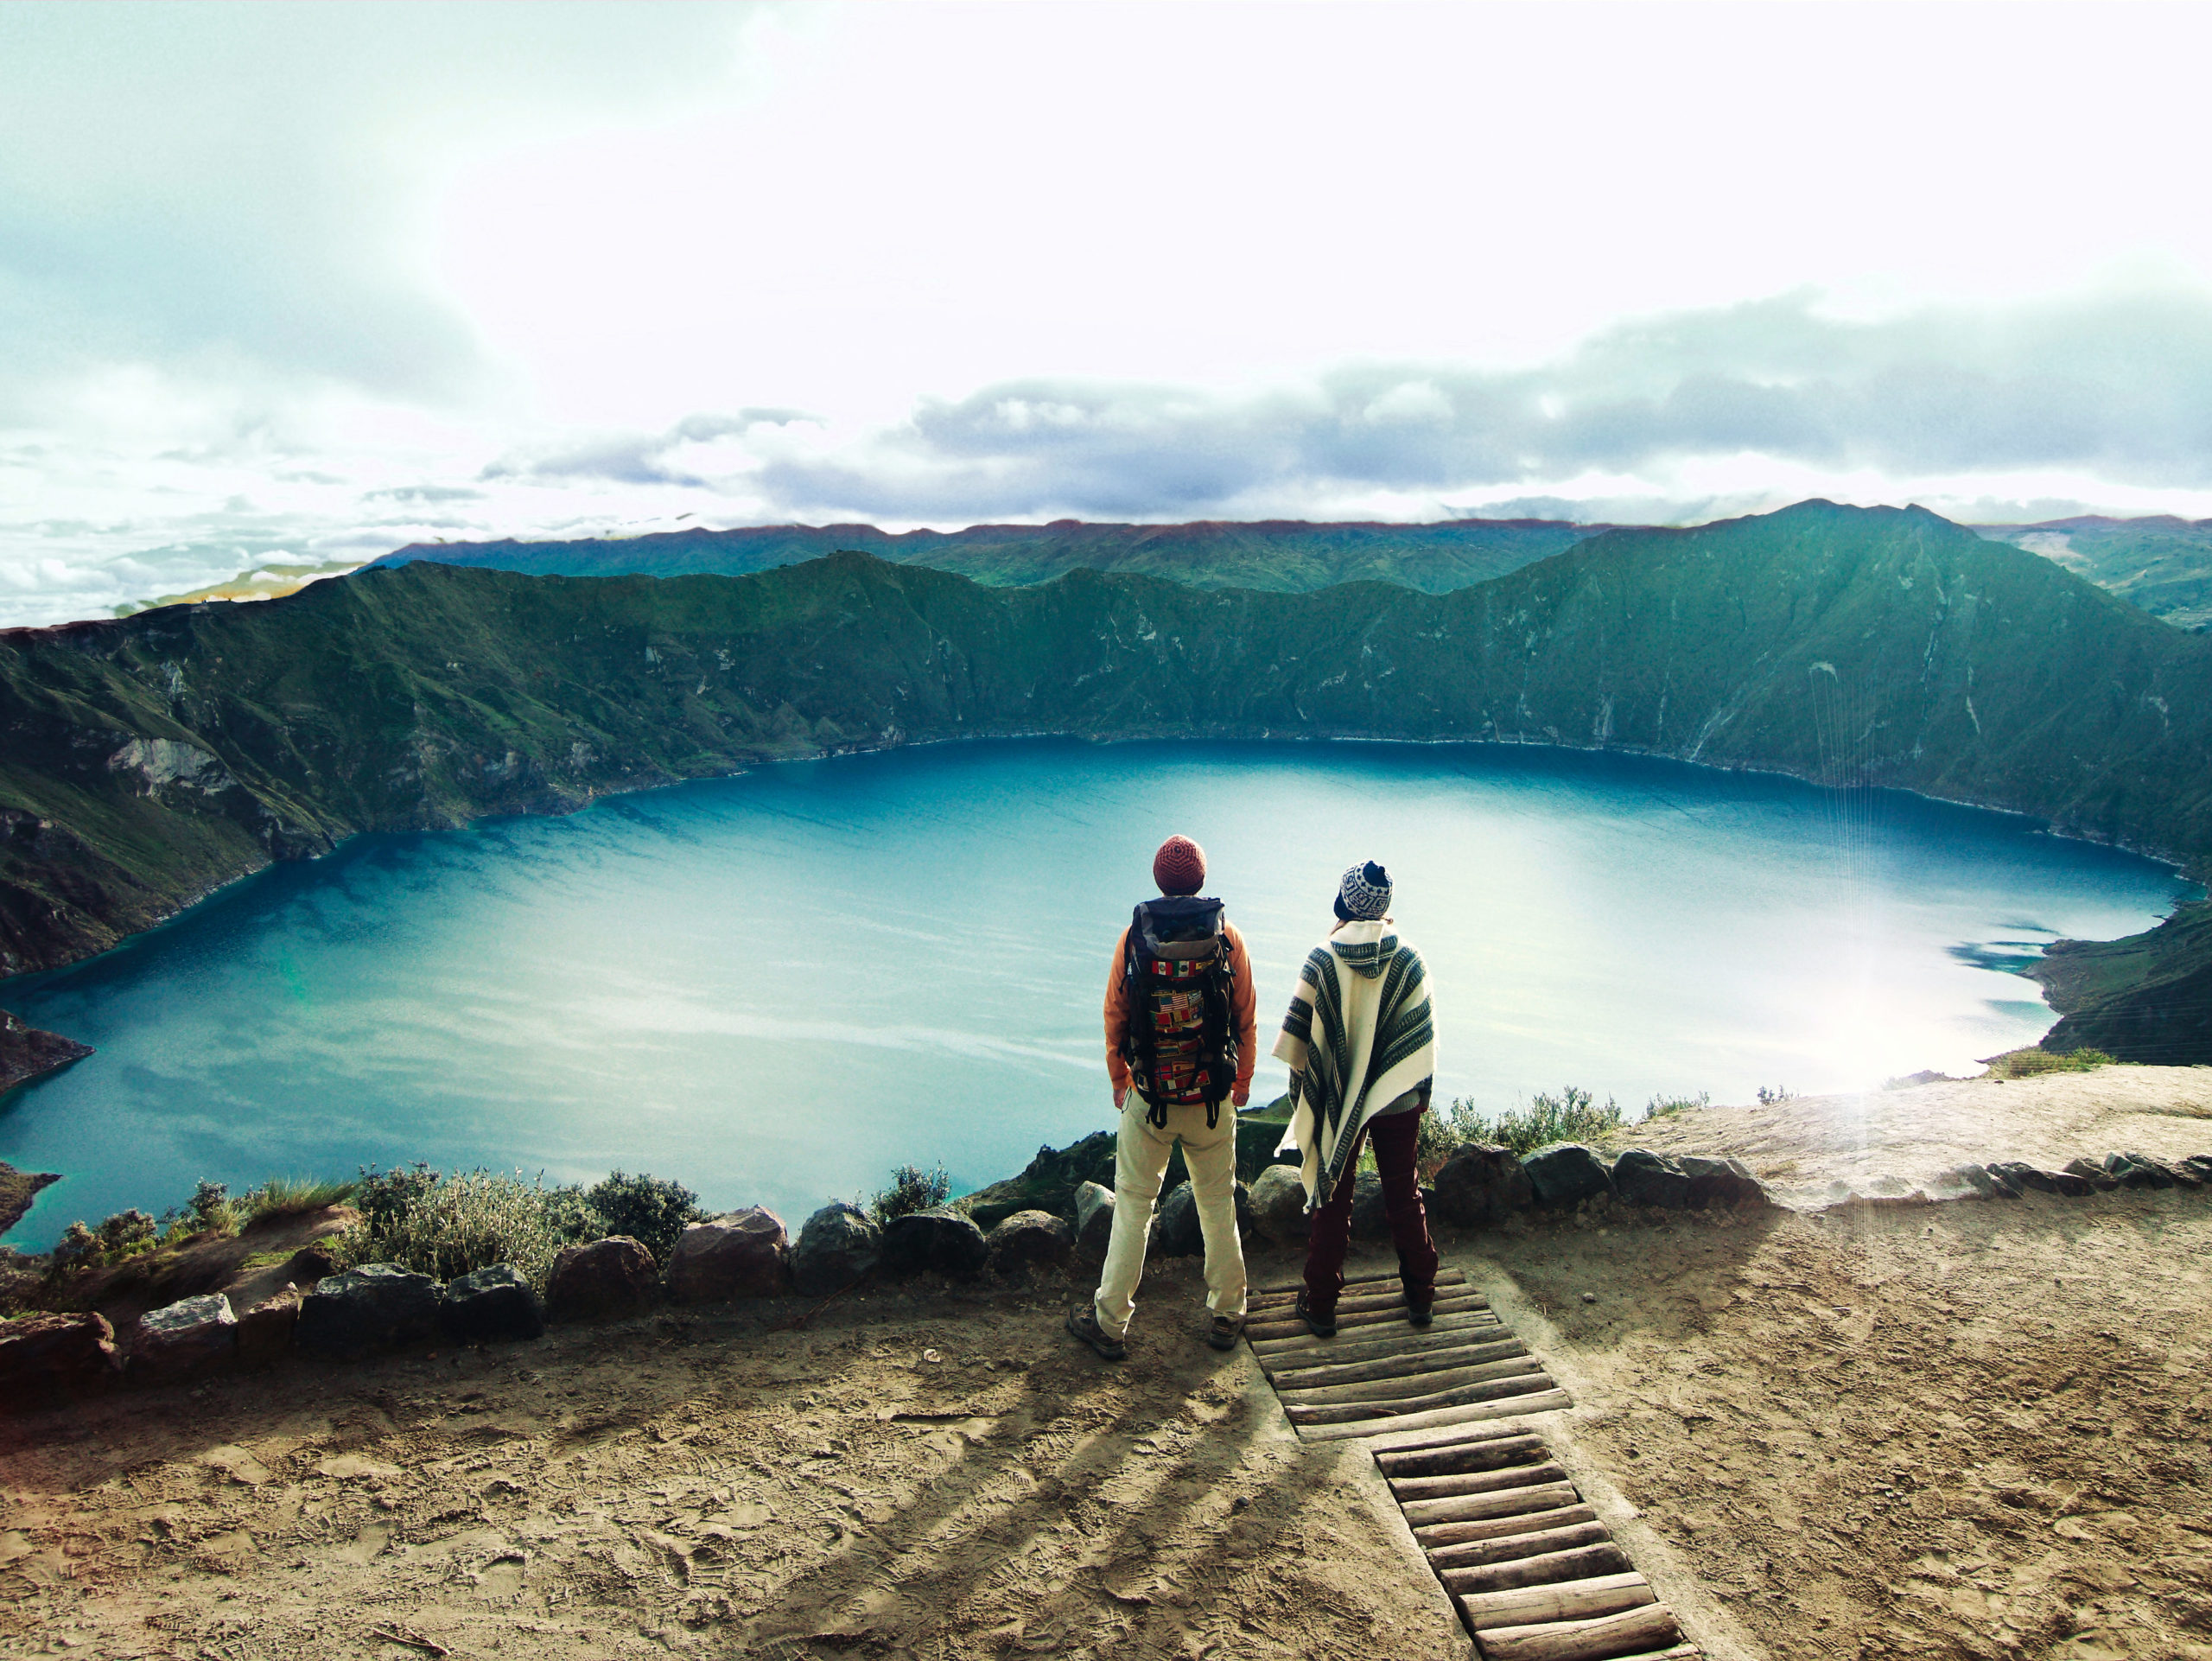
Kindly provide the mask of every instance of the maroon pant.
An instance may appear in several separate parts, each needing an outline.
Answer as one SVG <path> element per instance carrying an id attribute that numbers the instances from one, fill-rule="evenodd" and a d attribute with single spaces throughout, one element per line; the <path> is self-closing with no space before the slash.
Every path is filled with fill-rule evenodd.
<path id="1" fill-rule="evenodd" d="M 1359 1134 L 1373 1146 L 1388 1218 L 1399 1259 L 1402 1282 L 1409 1301 L 1425 1301 L 1433 1297 L 1439 1257 L 1428 1231 L 1418 1185 L 1416 1152 L 1421 1111 L 1395 1114 L 1370 1121 Z M 1356 1181 L 1352 1174 L 1359 1152 L 1357 1142 L 1346 1162 L 1346 1178 L 1334 1187 L 1327 1202 L 1314 1214 L 1305 1276 L 1308 1308 L 1316 1314 L 1332 1315 L 1344 1284 L 1342 1270 L 1348 1246 Z"/>

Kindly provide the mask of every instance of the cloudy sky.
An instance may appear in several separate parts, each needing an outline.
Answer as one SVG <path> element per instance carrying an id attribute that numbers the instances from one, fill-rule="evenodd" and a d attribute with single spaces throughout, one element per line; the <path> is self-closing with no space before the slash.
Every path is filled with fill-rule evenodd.
<path id="1" fill-rule="evenodd" d="M 2206 213 L 2200 67 L 2211 32 L 2199 7 L 1978 5 L 717 5 L 109 6 L 0 4 L 0 624 L 82 617 L 270 562 L 358 559 L 410 541 L 808 520 L 953 526 L 985 519 L 1558 515 L 1697 519 L 1822 494 L 2004 520 L 2094 510 L 2212 516 L 2212 214 Z"/>

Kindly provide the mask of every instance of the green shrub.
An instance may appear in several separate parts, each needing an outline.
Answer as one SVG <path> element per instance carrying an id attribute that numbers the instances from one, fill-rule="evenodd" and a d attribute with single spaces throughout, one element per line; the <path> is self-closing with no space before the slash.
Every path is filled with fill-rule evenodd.
<path id="1" fill-rule="evenodd" d="M 1622 1111 L 1611 1097 L 1599 1107 L 1590 1091 L 1569 1085 L 1558 1096 L 1538 1092 L 1526 1106 L 1488 1116 L 1466 1099 L 1455 1099 L 1446 1111 L 1444 1128 L 1454 1145 L 1472 1142 L 1502 1145 L 1520 1155 L 1555 1142 L 1601 1142 L 1624 1129 L 1626 1122 Z"/>
<path id="2" fill-rule="evenodd" d="M 685 1226 L 706 1215 L 697 1207 L 696 1193 L 677 1183 L 641 1174 L 633 1176 L 617 1170 L 581 1196 L 583 1203 L 603 1221 L 605 1234 L 630 1236 L 646 1247 L 658 1263 L 665 1264 Z"/>
<path id="3" fill-rule="evenodd" d="M 878 1191 L 866 1208 L 880 1225 L 898 1217 L 945 1205 L 950 1191 L 950 1177 L 941 1166 L 927 1172 L 914 1165 L 902 1165 L 893 1171 L 891 1186 Z"/>
<path id="4" fill-rule="evenodd" d="M 1701 1091 L 1694 1097 L 1672 1097 L 1655 1094 L 1648 1104 L 1645 1116 L 1647 1119 L 1668 1117 L 1687 1111 L 1710 1107 L 1710 1092 Z"/>
<path id="5" fill-rule="evenodd" d="M 2035 1045 L 1986 1060 L 1990 1077 L 1999 1079 L 2020 1079 L 2061 1072 L 2082 1072 L 2116 1064 L 2114 1057 L 2101 1050 L 2087 1047 L 2069 1052 L 2051 1052 Z"/>
<path id="6" fill-rule="evenodd" d="M 438 1183 L 441 1174 L 419 1161 L 410 1166 L 381 1173 L 375 1166 L 361 1167 L 359 1178 L 353 1186 L 353 1200 L 363 1218 L 362 1230 L 370 1237 L 390 1231 L 419 1200 Z"/>
<path id="7" fill-rule="evenodd" d="M 96 1231 L 79 1220 L 70 1225 L 49 1256 L 49 1268 L 55 1272 L 116 1264 L 149 1250 L 158 1244 L 160 1234 L 158 1221 L 147 1212 L 135 1208 L 108 1217 Z"/>
<path id="8" fill-rule="evenodd" d="M 1757 1099 L 1764 1106 L 1779 1105 L 1797 1098 L 1798 1093 L 1795 1089 L 1786 1085 L 1772 1087 L 1760 1085 L 1756 1091 Z"/>
<path id="9" fill-rule="evenodd" d="M 357 1261 L 388 1262 L 444 1281 L 501 1263 L 509 1263 L 542 1288 L 559 1250 L 581 1237 L 568 1226 L 586 1215 L 575 1188 L 545 1189 L 543 1181 L 479 1170 L 440 1179 L 412 1189 L 404 1206 L 379 1209 L 380 1222 L 369 1227 L 353 1254 Z M 582 1235 L 595 1236 L 603 1231 L 594 1212 Z"/>
<path id="10" fill-rule="evenodd" d="M 245 1194 L 237 1204 L 246 1224 L 305 1214 L 344 1202 L 356 1193 L 360 1184 L 308 1178 L 273 1178 Z"/>

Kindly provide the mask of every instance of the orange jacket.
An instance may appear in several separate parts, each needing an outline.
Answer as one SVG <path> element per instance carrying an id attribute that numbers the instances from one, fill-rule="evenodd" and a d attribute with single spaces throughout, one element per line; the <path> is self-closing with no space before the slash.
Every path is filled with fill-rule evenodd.
<path id="1" fill-rule="evenodd" d="M 1258 1059 L 1256 1042 L 1256 998 L 1248 951 L 1235 925 L 1224 922 L 1230 977 L 1230 1000 L 1236 1030 L 1238 1061 L 1235 1088 L 1248 1091 Z M 1129 1016 L 1122 977 L 1128 932 L 1125 929 L 1116 942 L 1109 979 L 1103 1009 L 1107 1067 L 1114 1089 L 1118 1092 L 1128 1087 L 1131 1072 L 1122 1053 Z"/>

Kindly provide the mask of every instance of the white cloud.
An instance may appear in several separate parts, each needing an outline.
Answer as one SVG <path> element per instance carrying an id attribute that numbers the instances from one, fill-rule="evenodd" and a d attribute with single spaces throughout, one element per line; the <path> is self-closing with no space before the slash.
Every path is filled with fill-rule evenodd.
<path id="1" fill-rule="evenodd" d="M 2198 9 L 1968 8 L 1580 6 L 128 7 L 0 8 L 0 575 L 23 590 L 0 620 L 36 620 L 225 576 L 260 550 L 374 551 L 409 535 L 531 534 L 804 514 L 914 523 L 1074 512 L 1130 518 L 1281 512 L 1429 516 L 1494 500 L 1736 501 L 1789 493 L 2174 506 L 2204 513 L 2212 223 L 2196 213 Z"/>

